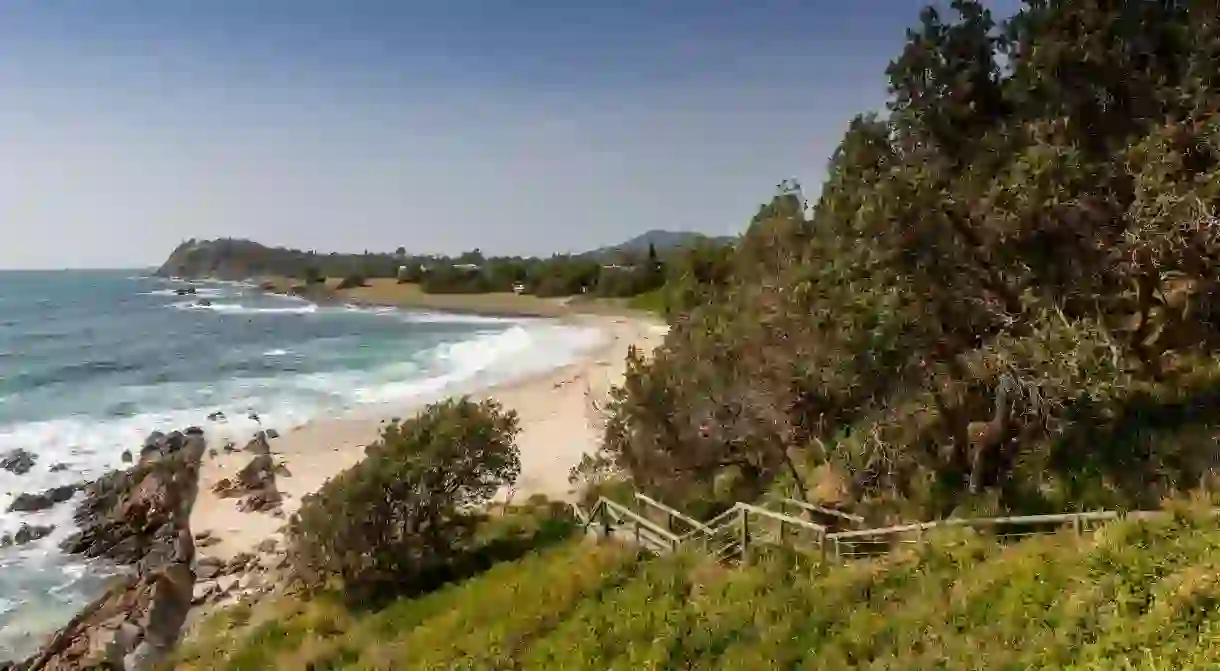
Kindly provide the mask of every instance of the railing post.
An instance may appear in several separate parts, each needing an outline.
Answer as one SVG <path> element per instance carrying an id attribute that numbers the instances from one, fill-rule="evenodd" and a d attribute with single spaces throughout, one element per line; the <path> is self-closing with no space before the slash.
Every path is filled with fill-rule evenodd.
<path id="1" fill-rule="evenodd" d="M 742 559 L 743 564 L 748 563 L 750 558 L 748 545 L 749 541 L 748 512 L 743 508 L 740 512 L 740 540 Z"/>
<path id="2" fill-rule="evenodd" d="M 1083 531 L 1082 517 L 1078 512 L 1073 519 L 1073 525 L 1075 533 L 1078 538 L 1082 537 Z"/>
<path id="3" fill-rule="evenodd" d="M 603 502 L 599 501 L 598 506 L 598 510 L 600 510 L 603 532 L 603 538 L 607 539 L 611 536 L 612 530 L 608 512 Z"/>
<path id="4" fill-rule="evenodd" d="M 835 536 L 833 544 L 833 554 L 832 556 L 835 563 L 840 563 L 842 560 L 842 555 L 840 543 L 840 539 Z"/>
<path id="5" fill-rule="evenodd" d="M 779 522 L 779 538 L 781 546 L 787 544 L 787 529 L 786 522 L 782 518 Z"/>

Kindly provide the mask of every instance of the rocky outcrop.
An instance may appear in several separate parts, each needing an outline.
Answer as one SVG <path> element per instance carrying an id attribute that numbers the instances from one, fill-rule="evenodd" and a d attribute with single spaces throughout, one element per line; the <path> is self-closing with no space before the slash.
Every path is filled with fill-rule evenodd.
<path id="1" fill-rule="evenodd" d="M 8 512 L 36 512 L 50 508 L 57 504 L 70 500 L 77 492 L 84 488 L 83 484 L 78 483 L 56 487 L 37 493 L 20 493 L 8 507 Z"/>
<path id="2" fill-rule="evenodd" d="M 91 557 L 104 557 L 123 564 L 137 564 L 143 568 L 160 566 L 167 561 L 179 530 L 189 528 L 189 511 L 195 500 L 199 467 L 206 444 L 201 434 L 189 436 L 175 432 L 166 436 L 150 436 L 136 465 L 126 470 L 111 472 L 86 487 L 83 501 L 76 510 L 75 520 L 80 529 L 61 544 L 63 551 Z"/>
<path id="3" fill-rule="evenodd" d="M 222 497 L 244 497 L 238 504 L 238 508 L 244 512 L 269 512 L 279 508 L 283 499 L 276 485 L 276 465 L 271 456 L 265 440 L 260 435 L 247 446 L 247 450 L 254 450 L 258 454 L 232 479 L 227 478 L 219 480 L 213 487 L 213 492 Z"/>
<path id="4" fill-rule="evenodd" d="M 60 544 L 66 552 L 105 558 L 135 567 L 134 574 L 121 578 L 59 631 L 39 653 L 18 668 L 53 671 L 88 669 L 148 670 L 163 660 L 176 642 L 194 597 L 194 543 L 188 521 L 196 496 L 200 463 L 207 446 L 201 430 L 192 427 L 183 433 L 153 434 L 145 443 L 137 463 L 126 470 L 112 472 L 87 486 L 74 516 L 80 530 Z"/>
<path id="5" fill-rule="evenodd" d="M 216 558 L 203 558 L 199 563 L 193 601 L 195 605 L 209 604 L 224 605 L 270 593 L 290 584 L 290 563 L 277 538 L 270 538 L 259 544 L 254 553 L 240 553 L 227 562 Z"/>
<path id="6" fill-rule="evenodd" d="M 87 669 L 149 670 L 165 658 L 175 645 L 190 608 L 194 590 L 194 574 L 190 569 L 189 551 L 160 568 L 120 579 L 101 597 L 86 607 L 33 658 L 27 662 L 29 671 L 75 671 Z M 185 544 L 178 544 L 184 551 L 190 547 L 188 534 Z"/>
<path id="7" fill-rule="evenodd" d="M 23 475 L 27 473 L 32 469 L 36 462 L 37 456 L 23 449 L 18 448 L 10 451 L 0 457 L 0 469 L 8 471 L 17 475 Z"/>

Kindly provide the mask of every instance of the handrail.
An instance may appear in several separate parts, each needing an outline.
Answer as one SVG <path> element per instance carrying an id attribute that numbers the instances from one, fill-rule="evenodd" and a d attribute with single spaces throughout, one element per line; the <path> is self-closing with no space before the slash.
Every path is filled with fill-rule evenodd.
<path id="1" fill-rule="evenodd" d="M 573 507 L 586 530 L 598 520 L 607 535 L 613 530 L 635 532 L 636 541 L 658 552 L 675 550 L 683 543 L 693 542 L 704 551 L 719 558 L 727 552 L 749 562 L 751 538 L 768 542 L 789 543 L 788 527 L 815 531 L 817 544 L 836 561 L 857 557 L 876 556 L 875 552 L 857 550 L 861 545 L 880 544 L 885 545 L 897 542 L 922 542 L 924 531 L 939 528 L 1071 524 L 1078 535 L 1085 531 L 1085 523 L 1124 519 L 1149 520 L 1172 516 L 1169 511 L 1099 511 L 986 518 L 953 518 L 876 528 L 829 532 L 827 526 L 758 506 L 740 502 L 705 522 L 700 522 L 641 494 L 636 494 L 636 499 L 690 525 L 693 530 L 680 535 L 663 527 L 623 504 L 602 496 L 587 514 L 578 505 Z M 752 525 L 748 520 L 752 515 L 780 522 L 778 536 L 767 526 Z M 1050 532 L 1042 528 L 1004 535 L 1018 537 Z M 894 537 L 907 532 L 918 532 L 918 541 Z M 786 499 L 804 509 L 821 507 Z M 841 512 L 845 520 L 859 517 Z M 1212 515 L 1220 515 L 1218 508 L 1211 511 Z"/>
<path id="2" fill-rule="evenodd" d="M 856 524 L 860 524 L 864 523 L 864 517 L 820 506 L 795 499 L 789 498 L 780 499 L 785 503 L 795 505 L 806 510 L 841 518 L 852 522 Z"/>
<path id="3" fill-rule="evenodd" d="M 999 517 L 995 518 L 956 518 L 879 528 L 834 532 L 827 535 L 828 539 L 842 539 L 884 535 L 915 531 L 920 531 L 943 527 L 957 527 L 996 526 L 1004 524 L 1038 524 L 1071 523 L 1078 521 L 1106 521 L 1118 519 L 1123 515 L 1112 511 L 1088 512 Z M 1150 511 L 1139 515 L 1143 518 L 1150 513 L 1154 516 L 1157 511 Z"/>
<path id="4" fill-rule="evenodd" d="M 606 507 L 621 515 L 631 519 L 634 522 L 675 543 L 680 542 L 680 537 L 674 534 L 631 510 L 623 505 L 607 499 L 603 499 Z"/>
<path id="5" fill-rule="evenodd" d="M 636 493 L 635 497 L 645 503 L 685 522 L 689 525 L 705 532 L 710 532 L 710 528 L 703 523 L 649 497 L 640 493 Z"/>
<path id="6" fill-rule="evenodd" d="M 827 527 L 812 522 L 748 504 L 738 502 L 737 507 L 750 513 L 813 530 L 825 535 Z"/>
<path id="7" fill-rule="evenodd" d="M 719 526 L 721 522 L 739 513 L 740 507 L 742 504 L 738 503 L 732 507 L 716 516 L 707 522 L 703 523 L 709 528 L 711 532 L 711 528 Z"/>

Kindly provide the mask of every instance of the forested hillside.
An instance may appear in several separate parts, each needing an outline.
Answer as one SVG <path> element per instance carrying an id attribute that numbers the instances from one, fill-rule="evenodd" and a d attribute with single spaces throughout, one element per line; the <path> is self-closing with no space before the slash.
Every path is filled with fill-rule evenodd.
<path id="1" fill-rule="evenodd" d="M 932 517 L 967 511 L 1031 511 L 1153 506 L 1163 497 L 1207 485 L 1218 456 L 1220 369 L 1213 358 L 1220 340 L 1217 262 L 1220 258 L 1220 57 L 1220 4 L 1163 0 L 1031 2 L 1002 26 L 977 2 L 958 0 L 946 16 L 928 8 L 888 69 L 889 113 L 855 117 L 830 162 L 827 180 L 808 216 L 800 189 L 786 189 L 760 209 L 730 262 L 728 276 L 677 322 L 655 361 L 634 361 L 606 432 L 606 457 L 631 475 L 637 485 L 697 511 L 800 480 L 813 497 L 834 501 L 876 519 Z"/>
<path id="2" fill-rule="evenodd" d="M 313 285 L 328 277 L 345 279 L 354 287 L 371 278 L 391 278 L 419 285 L 427 293 L 480 293 L 521 291 L 538 296 L 551 297 L 586 293 L 606 297 L 628 297 L 657 290 L 666 281 L 668 264 L 675 263 L 680 270 L 688 257 L 702 255 L 708 250 L 728 250 L 735 244 L 736 238 L 710 238 L 696 233 L 651 231 L 620 245 L 579 254 L 556 254 L 549 257 L 489 256 L 477 249 L 454 256 L 412 254 L 402 247 L 392 252 L 365 252 L 361 254 L 320 253 L 265 245 L 243 239 L 188 240 L 180 244 L 155 272 L 163 277 L 238 279 L 291 278 Z"/>

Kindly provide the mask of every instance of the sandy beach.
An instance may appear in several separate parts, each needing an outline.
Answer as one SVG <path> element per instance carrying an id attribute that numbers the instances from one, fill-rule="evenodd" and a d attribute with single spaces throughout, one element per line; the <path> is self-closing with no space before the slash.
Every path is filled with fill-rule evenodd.
<path id="1" fill-rule="evenodd" d="M 602 426 L 596 408 L 604 406 L 611 388 L 622 379 L 625 356 L 630 345 L 650 353 L 663 339 L 665 327 L 658 322 L 643 319 L 582 314 L 566 317 L 569 322 L 602 329 L 606 340 L 572 364 L 531 378 L 469 394 L 473 397 L 491 397 L 518 413 L 521 431 L 517 441 L 521 451 L 522 473 L 511 496 L 521 499 L 539 493 L 562 500 L 573 497 L 567 474 L 585 453 L 593 452 L 600 443 Z M 363 458 L 363 447 L 376 439 L 382 421 L 395 417 L 409 417 L 413 407 L 393 408 L 367 416 L 316 420 L 270 441 L 273 459 L 286 467 L 288 475 L 277 475 L 277 486 L 284 495 L 283 518 L 260 512 L 240 512 L 235 498 L 221 498 L 212 492 L 212 486 L 222 478 L 232 478 L 253 456 L 243 451 L 228 453 L 218 449 L 215 457 L 205 457 L 198 497 L 191 516 L 191 528 L 196 534 L 207 531 L 220 541 L 199 549 L 199 555 L 228 559 L 241 552 L 249 552 L 267 538 L 280 539 L 288 517 L 299 508 L 302 497 L 317 490 L 329 478 Z"/>

